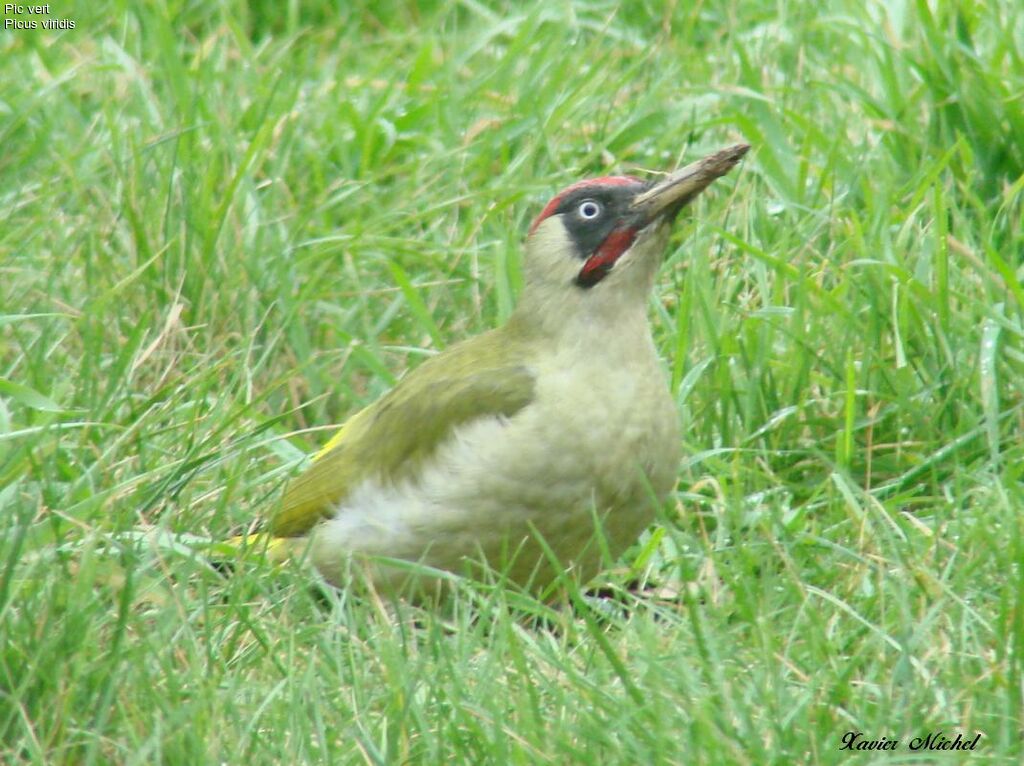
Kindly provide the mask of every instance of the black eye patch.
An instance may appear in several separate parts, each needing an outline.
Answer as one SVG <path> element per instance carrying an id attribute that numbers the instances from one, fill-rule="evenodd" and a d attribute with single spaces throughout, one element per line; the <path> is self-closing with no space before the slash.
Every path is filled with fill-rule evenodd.
<path id="1" fill-rule="evenodd" d="M 554 212 L 563 216 L 563 223 L 575 247 L 575 255 L 582 260 L 594 253 L 611 232 L 618 226 L 627 215 L 629 204 L 637 192 L 636 188 L 621 187 L 589 188 L 584 187 L 573 191 L 565 195 Z"/>

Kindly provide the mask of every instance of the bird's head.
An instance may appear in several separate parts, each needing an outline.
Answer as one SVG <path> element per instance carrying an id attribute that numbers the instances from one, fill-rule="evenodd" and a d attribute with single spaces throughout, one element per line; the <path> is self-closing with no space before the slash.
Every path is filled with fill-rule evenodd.
<path id="1" fill-rule="evenodd" d="M 593 305 L 627 301 L 642 305 L 662 259 L 671 224 L 679 212 L 715 179 L 727 173 L 748 151 L 749 145 L 739 144 L 715 153 L 656 181 L 646 181 L 630 176 L 610 176 L 581 181 L 566 188 L 552 199 L 532 223 L 526 245 L 524 302 Z"/>

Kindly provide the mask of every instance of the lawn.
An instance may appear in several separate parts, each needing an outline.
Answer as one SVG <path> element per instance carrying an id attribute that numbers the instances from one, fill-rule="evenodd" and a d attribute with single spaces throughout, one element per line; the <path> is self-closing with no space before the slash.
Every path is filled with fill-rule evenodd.
<path id="1" fill-rule="evenodd" d="M 271 3 L 100 0 L 5 8 L 0 50 L 0 762 L 41 764 L 512 763 L 716 764 L 1021 762 L 1024 702 L 1024 12 L 1014 0 L 667 3 L 464 0 Z M 648 313 L 685 433 L 678 485 L 654 527 L 585 595 L 570 580 L 551 604 L 487 582 L 465 582 L 441 611 L 330 589 L 302 564 L 279 567 L 254 556 L 212 567 L 207 544 L 256 527 L 303 461 L 342 422 L 430 354 L 507 318 L 521 285 L 520 247 L 530 220 L 556 190 L 584 176 L 669 170 L 738 140 L 753 145 L 743 165 L 700 198 L 677 228 Z M 962 735 L 973 751 L 931 750 Z"/>

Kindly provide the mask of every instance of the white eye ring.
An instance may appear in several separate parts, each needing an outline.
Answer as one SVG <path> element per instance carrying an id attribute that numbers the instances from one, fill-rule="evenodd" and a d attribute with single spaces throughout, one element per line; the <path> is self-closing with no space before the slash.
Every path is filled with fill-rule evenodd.
<path id="1" fill-rule="evenodd" d="M 601 205 L 596 200 L 588 199 L 580 203 L 578 210 L 579 217 L 585 220 L 593 220 L 600 216 L 602 209 Z"/>

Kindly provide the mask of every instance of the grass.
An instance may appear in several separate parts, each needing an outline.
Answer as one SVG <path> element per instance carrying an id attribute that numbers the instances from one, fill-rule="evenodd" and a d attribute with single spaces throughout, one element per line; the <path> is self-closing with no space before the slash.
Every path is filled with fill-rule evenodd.
<path id="1" fill-rule="evenodd" d="M 1019 762 L 1021 753 L 1024 556 L 1023 452 L 1024 16 L 1014 2 L 766 3 L 454 2 L 221 2 L 69 3 L 51 9 L 75 30 L 0 32 L 0 178 L 0 753 L 8 763 L 552 762 L 675 763 Z M 631 560 L 660 590 L 624 597 L 628 610 L 563 612 L 485 583 L 466 583 L 447 614 L 376 603 L 317 587 L 309 571 L 247 564 L 227 578 L 190 552 L 190 540 L 221 539 L 256 522 L 303 456 L 426 354 L 504 319 L 519 289 L 519 245 L 530 218 L 561 185 L 589 174 L 667 168 L 741 138 L 755 147 L 740 172 L 718 183 L 680 227 L 650 307 L 655 333 L 686 427 L 678 490 Z M 910 751 L 910 739 L 938 731 L 983 736 L 972 754 Z M 897 753 L 840 750 L 848 731 L 901 740 Z"/>

